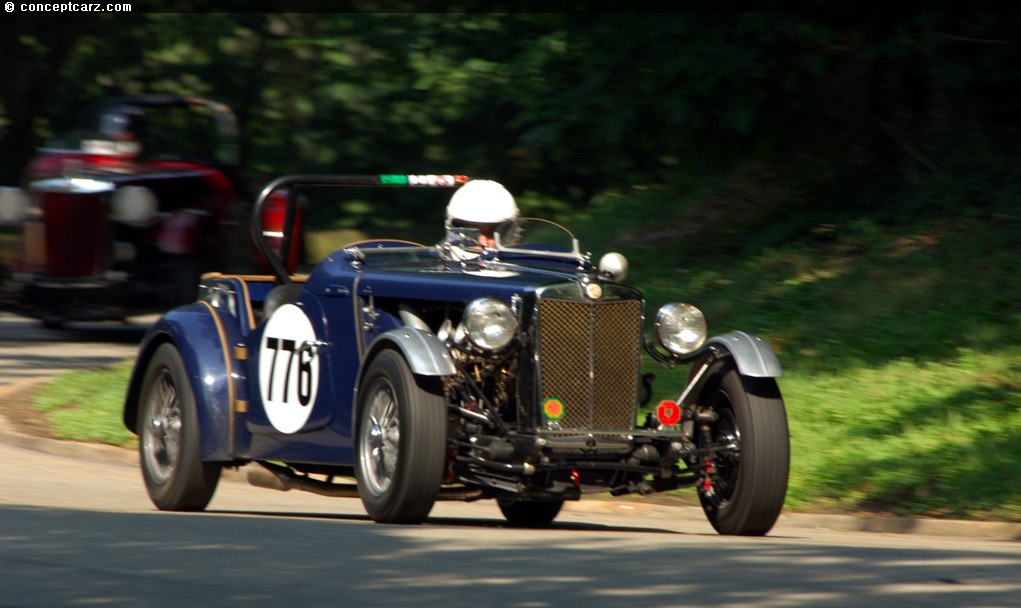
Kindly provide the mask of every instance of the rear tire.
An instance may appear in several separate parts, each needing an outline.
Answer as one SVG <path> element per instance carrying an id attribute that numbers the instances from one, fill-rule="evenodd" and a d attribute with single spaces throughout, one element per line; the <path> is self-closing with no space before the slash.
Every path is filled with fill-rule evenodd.
<path id="1" fill-rule="evenodd" d="M 44 317 L 42 320 L 43 327 L 47 330 L 56 331 L 64 329 L 66 325 L 66 320 L 59 317 Z"/>
<path id="2" fill-rule="evenodd" d="M 738 451 L 720 451 L 714 460 L 717 472 L 712 495 L 700 490 L 699 497 L 705 514 L 716 531 L 721 534 L 758 536 L 768 533 L 781 513 L 786 493 L 789 470 L 789 435 L 784 403 L 774 379 L 742 376 L 731 361 L 717 361 L 709 370 L 696 403 L 712 409 L 719 418 L 710 425 L 710 445 L 718 447 L 736 443 Z M 708 447 L 697 426 L 693 431 L 698 448 Z"/>
<path id="3" fill-rule="evenodd" d="M 155 352 L 145 372 L 140 394 L 138 428 L 140 460 L 147 491 L 153 503 L 161 510 L 178 511 L 196 511 L 205 509 L 215 492 L 222 467 L 220 463 L 202 462 L 200 451 L 200 429 L 194 397 L 183 361 L 176 347 L 171 344 L 163 344 Z"/>
<path id="4" fill-rule="evenodd" d="M 436 379 L 415 377 L 403 356 L 393 350 L 383 350 L 374 357 L 360 385 L 355 428 L 355 473 L 359 494 L 370 517 L 376 522 L 416 524 L 426 519 L 437 498 L 446 464 L 446 410 L 441 387 Z"/>
<path id="5" fill-rule="evenodd" d="M 564 500 L 540 501 L 528 501 L 501 497 L 496 500 L 500 509 L 509 524 L 514 527 L 545 527 L 551 524 L 561 510 Z"/>

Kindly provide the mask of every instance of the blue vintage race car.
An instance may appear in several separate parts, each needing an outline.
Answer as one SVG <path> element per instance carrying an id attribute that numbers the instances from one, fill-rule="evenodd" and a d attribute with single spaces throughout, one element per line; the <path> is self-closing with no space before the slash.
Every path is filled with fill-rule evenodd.
<path id="1" fill-rule="evenodd" d="M 789 444 L 785 407 L 775 380 L 782 372 L 773 350 L 762 339 L 737 331 L 708 338 L 703 314 L 691 304 L 667 304 L 655 313 L 654 338 L 642 336 L 646 312 L 641 292 L 622 283 L 628 265 L 622 256 L 610 252 L 595 265 L 567 230 L 547 222 L 519 219 L 499 227 L 494 246 L 480 248 L 472 228 L 455 229 L 441 245 L 425 246 L 397 240 L 362 241 L 334 251 L 305 274 L 289 274 L 288 244 L 271 243 L 259 224 L 262 206 L 278 191 L 289 192 L 283 235 L 288 238 L 304 191 L 341 186 L 460 188 L 466 176 L 284 176 L 265 186 L 254 206 L 253 233 L 262 252 L 271 260 L 273 276 L 205 275 L 197 301 L 166 313 L 142 341 L 126 398 L 123 422 L 140 437 L 140 462 L 149 495 L 158 509 L 201 510 L 210 502 L 222 469 L 256 462 L 266 470 L 250 478 L 259 485 L 285 490 L 295 488 L 332 496 L 360 496 L 369 515 L 377 522 L 418 523 L 426 519 L 436 500 L 494 499 L 511 525 L 543 526 L 554 520 L 566 500 L 578 500 L 583 493 L 644 494 L 694 486 L 710 523 L 722 534 L 763 535 L 770 530 L 782 510 L 788 478 Z M 690 363 L 687 385 L 680 396 L 652 401 L 651 377 L 642 370 L 643 350 L 668 368 Z M 473 257 L 455 254 L 462 247 L 478 252 Z M 650 403 L 656 404 L 639 421 L 639 409 Z"/>

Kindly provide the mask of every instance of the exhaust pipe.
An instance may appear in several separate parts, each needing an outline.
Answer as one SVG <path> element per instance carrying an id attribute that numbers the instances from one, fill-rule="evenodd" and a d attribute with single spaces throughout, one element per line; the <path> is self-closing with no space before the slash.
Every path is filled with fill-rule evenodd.
<path id="1" fill-rule="evenodd" d="M 298 490 L 329 497 L 352 498 L 358 498 L 359 494 L 356 483 L 337 483 L 313 479 L 307 476 L 298 474 L 293 469 L 270 463 L 258 462 L 266 470 L 249 469 L 247 479 L 250 484 L 257 487 L 285 492 L 292 490 Z M 471 490 L 461 487 L 441 488 L 437 500 L 452 500 L 470 502 L 484 497 L 482 490 Z"/>
<path id="2" fill-rule="evenodd" d="M 355 498 L 359 496 L 356 485 L 352 483 L 341 484 L 318 480 L 296 474 L 293 470 L 273 464 L 259 462 L 267 470 L 250 469 L 248 473 L 248 482 L 253 486 L 281 491 L 299 490 L 330 497 Z"/>

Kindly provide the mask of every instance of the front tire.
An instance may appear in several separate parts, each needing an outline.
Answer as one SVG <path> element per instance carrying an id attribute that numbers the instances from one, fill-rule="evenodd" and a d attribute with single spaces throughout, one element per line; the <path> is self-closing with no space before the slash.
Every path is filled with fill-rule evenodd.
<path id="1" fill-rule="evenodd" d="M 194 397 L 183 361 L 176 347 L 171 344 L 163 344 L 155 352 L 145 372 L 140 397 L 138 427 L 140 460 L 147 491 L 153 503 L 161 510 L 176 511 L 200 511 L 207 506 L 217 486 L 222 464 L 201 461 L 200 448 L 200 429 Z"/>
<path id="2" fill-rule="evenodd" d="M 401 355 L 394 350 L 383 350 L 373 359 L 360 385 L 355 432 L 355 473 L 359 494 L 370 517 L 376 522 L 416 524 L 426 519 L 436 500 L 446 464 L 446 409 L 439 382 L 433 378 L 416 378 Z"/>
<path id="3" fill-rule="evenodd" d="M 699 498 L 706 516 L 719 534 L 759 536 L 767 534 L 780 515 L 786 494 L 789 470 L 789 434 L 784 404 L 774 379 L 742 376 L 731 361 L 717 361 L 709 370 L 696 403 L 716 413 L 716 420 L 710 423 L 707 436 L 695 424 L 694 433 L 697 446 L 702 449 L 711 449 L 716 470 L 712 491 L 699 490 Z"/>

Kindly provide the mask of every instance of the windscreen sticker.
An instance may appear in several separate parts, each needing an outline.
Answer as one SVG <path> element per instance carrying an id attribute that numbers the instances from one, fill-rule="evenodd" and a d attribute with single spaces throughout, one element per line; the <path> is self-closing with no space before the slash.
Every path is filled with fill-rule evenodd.
<path id="1" fill-rule="evenodd" d="M 316 400 L 320 371 L 317 339 L 310 321 L 301 308 L 292 304 L 287 304 L 276 310 L 267 323 L 260 347 L 259 382 L 262 401 L 272 427 L 283 433 L 295 433 L 302 429 L 309 418 Z"/>

